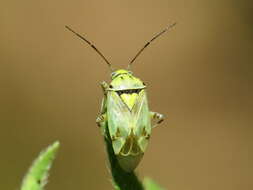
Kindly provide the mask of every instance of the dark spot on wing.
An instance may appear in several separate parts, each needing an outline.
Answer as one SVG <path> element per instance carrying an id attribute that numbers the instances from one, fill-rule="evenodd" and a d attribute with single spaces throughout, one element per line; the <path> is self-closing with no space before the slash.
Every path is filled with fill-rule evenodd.
<path id="1" fill-rule="evenodd" d="M 121 152 L 124 154 L 128 154 L 131 149 L 131 147 L 132 143 L 130 138 L 127 138 L 127 139 L 123 147 L 122 148 Z"/>
<path id="2" fill-rule="evenodd" d="M 145 136 L 147 135 L 147 133 L 145 129 L 145 127 L 143 127 L 142 131 L 142 135 Z"/>
<path id="3" fill-rule="evenodd" d="M 150 137 L 150 134 L 148 134 L 145 128 L 146 127 L 143 127 L 141 135 L 145 137 L 147 139 L 151 138 Z"/>
<path id="4" fill-rule="evenodd" d="M 111 140 L 114 141 L 116 140 L 116 137 L 113 135 L 112 134 Z"/>
<path id="5" fill-rule="evenodd" d="M 121 136 L 119 128 L 117 128 L 116 135 L 116 137 L 120 137 Z"/>

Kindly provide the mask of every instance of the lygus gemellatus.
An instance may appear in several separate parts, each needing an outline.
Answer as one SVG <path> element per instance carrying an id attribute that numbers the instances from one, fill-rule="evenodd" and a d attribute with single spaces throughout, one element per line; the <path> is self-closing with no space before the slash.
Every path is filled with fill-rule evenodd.
<path id="1" fill-rule="evenodd" d="M 113 149 L 121 168 L 127 172 L 131 172 L 136 168 L 144 154 L 150 138 L 152 128 L 163 121 L 163 115 L 149 110 L 145 83 L 138 78 L 136 78 L 130 70 L 130 66 L 146 47 L 154 40 L 169 29 L 173 27 L 176 23 L 173 23 L 165 28 L 164 30 L 157 34 L 149 41 L 145 44 L 131 61 L 127 69 L 113 70 L 110 63 L 98 49 L 90 42 L 67 26 L 65 27 L 87 43 L 101 56 L 111 69 L 111 83 L 102 82 L 101 84 L 104 96 L 100 113 L 96 120 L 97 125 L 100 127 L 103 135 L 111 140 Z M 154 123 L 150 121 L 154 119 Z M 105 133 L 107 129 L 109 133 Z"/>

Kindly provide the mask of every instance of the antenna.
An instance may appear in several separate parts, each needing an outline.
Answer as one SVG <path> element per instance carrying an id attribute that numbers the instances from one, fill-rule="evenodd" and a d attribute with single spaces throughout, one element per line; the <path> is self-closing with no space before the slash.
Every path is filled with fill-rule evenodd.
<path id="1" fill-rule="evenodd" d="M 65 26 L 67 29 L 76 35 L 87 43 L 100 55 L 110 68 L 111 72 L 112 70 L 111 63 L 107 60 L 103 54 L 94 46 L 96 45 L 94 45 L 89 41 L 83 37 L 83 36 L 76 32 L 68 26 Z"/>
<path id="2" fill-rule="evenodd" d="M 169 25 L 163 30 L 157 34 L 142 47 L 135 56 L 130 62 L 127 69 L 130 70 L 130 68 L 132 64 L 136 59 L 143 51 L 146 47 L 150 45 L 150 43 L 160 36 L 161 35 L 166 32 L 177 24 L 176 23 L 175 21 L 174 23 Z"/>

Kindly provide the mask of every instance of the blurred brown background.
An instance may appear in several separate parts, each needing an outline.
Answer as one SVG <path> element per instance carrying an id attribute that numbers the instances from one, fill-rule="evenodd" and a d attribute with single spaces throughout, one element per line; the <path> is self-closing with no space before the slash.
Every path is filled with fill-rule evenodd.
<path id="1" fill-rule="evenodd" d="M 211 0 L 207 1 L 195 0 L 119 1 L 115 0 L 107 1 L 88 0 L 68 1 L 35 1 L 29 0 L 21 1 L 3 1 L 0 10 L 0 91 L 0 190 L 18 189 L 22 178 L 28 167 L 41 149 L 58 139 L 62 145 L 51 174 L 47 190 L 94 189 L 112 189 L 106 165 L 106 157 L 102 138 L 94 122 L 101 104 L 102 93 L 98 82 L 105 80 L 110 81 L 108 68 L 101 58 L 88 46 L 65 29 L 63 25 L 69 25 L 95 43 L 116 68 L 124 68 L 146 41 L 172 21 L 177 21 L 178 25 L 174 29 L 157 40 L 137 59 L 132 68 L 134 74 L 143 79 L 148 86 L 150 109 L 166 114 L 166 120 L 161 126 L 153 130 L 151 142 L 145 156 L 137 170 L 140 176 L 149 176 L 168 189 L 175 190 L 253 190 L 253 184 L 253 126 L 252 76 L 253 50 L 253 1 Z"/>

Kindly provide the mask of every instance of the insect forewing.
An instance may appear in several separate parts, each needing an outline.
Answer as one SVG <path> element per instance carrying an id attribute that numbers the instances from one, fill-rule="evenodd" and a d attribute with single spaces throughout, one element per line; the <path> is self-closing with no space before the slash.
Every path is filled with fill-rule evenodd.
<path id="1" fill-rule="evenodd" d="M 109 131 L 111 138 L 113 141 L 113 147 L 116 155 L 117 154 L 118 154 L 123 146 L 127 137 L 129 133 L 129 127 L 131 126 L 131 122 L 132 118 L 131 119 L 131 114 L 128 108 L 122 100 L 115 91 L 109 91 L 108 94 L 107 107 L 108 121 L 108 125 Z"/>
<path id="2" fill-rule="evenodd" d="M 138 138 L 138 144 L 143 152 L 145 152 L 148 142 L 151 132 L 151 123 L 148 105 L 146 93 L 146 91 L 144 88 L 139 94 L 139 96 L 134 106 L 132 111 L 134 123 L 134 133 Z"/>

